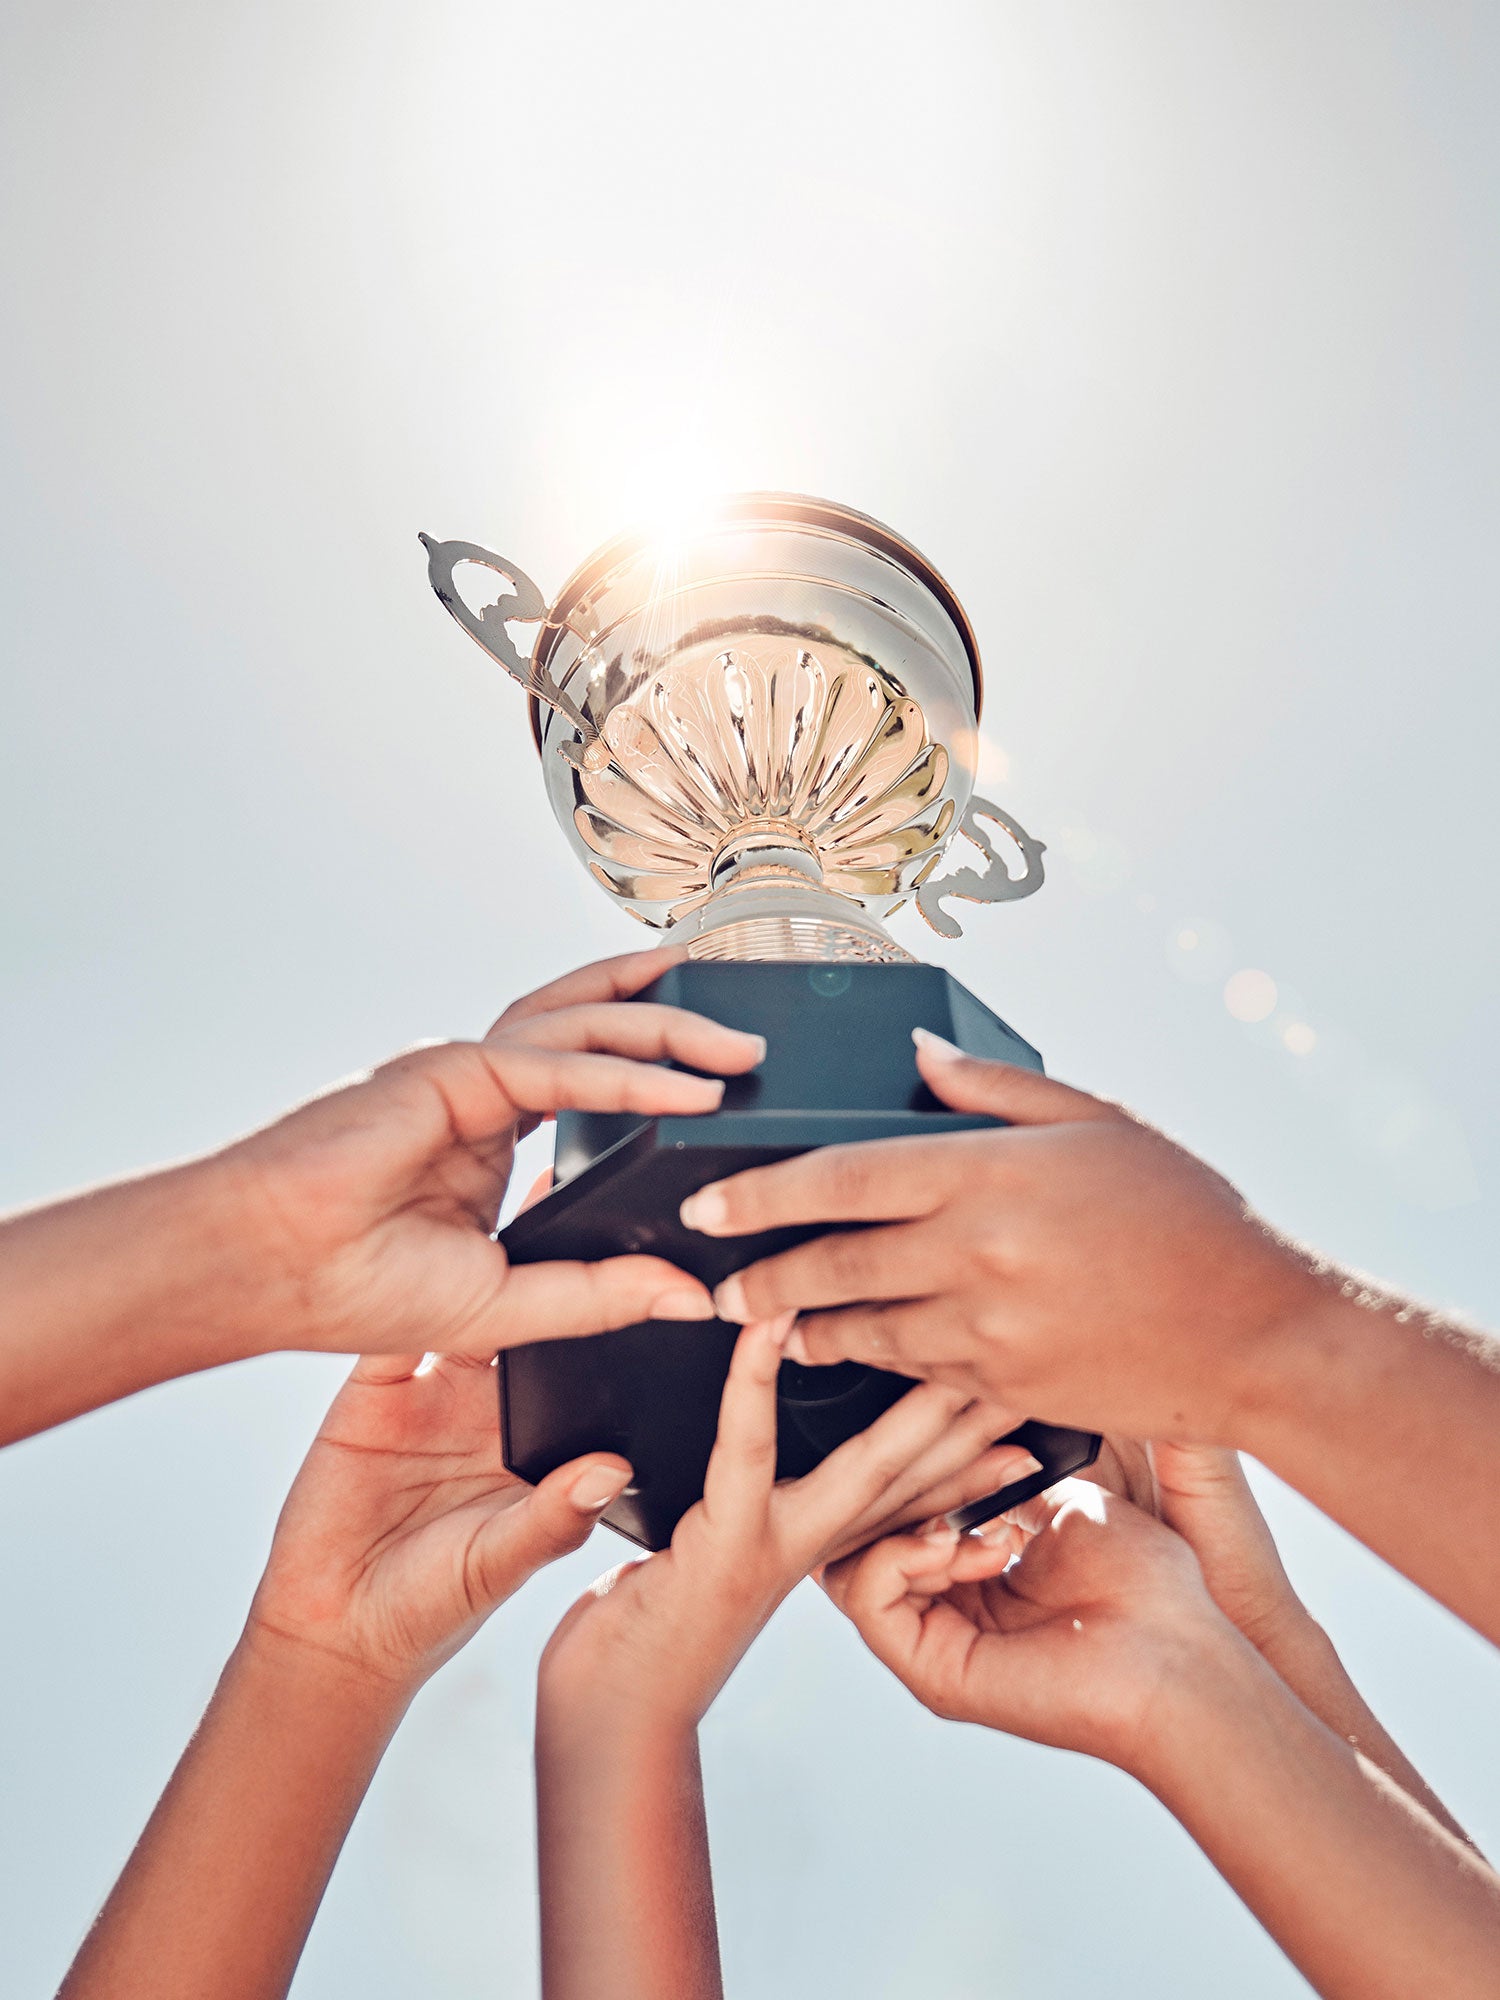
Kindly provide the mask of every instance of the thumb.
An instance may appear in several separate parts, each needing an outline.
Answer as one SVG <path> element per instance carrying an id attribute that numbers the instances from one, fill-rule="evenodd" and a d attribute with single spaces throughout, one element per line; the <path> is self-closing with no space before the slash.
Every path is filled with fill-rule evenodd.
<path id="1" fill-rule="evenodd" d="M 1200 1551 L 1212 1548 L 1214 1542 L 1230 1535 L 1275 1557 L 1275 1545 L 1245 1473 L 1239 1453 L 1229 1448 L 1151 1441 L 1149 1452 L 1157 1487 L 1161 1518 Z"/>
<path id="2" fill-rule="evenodd" d="M 501 1506 L 478 1531 L 471 1552 L 471 1568 L 477 1594 L 488 1611 L 514 1593 L 536 1570 L 582 1546 L 603 1512 L 634 1476 L 628 1462 L 614 1454 L 594 1453 L 556 1469 L 515 1504 Z"/>
<path id="3" fill-rule="evenodd" d="M 1119 1120 L 1127 1116 L 1118 1107 L 1031 1070 L 1007 1063 L 970 1056 L 923 1028 L 912 1029 L 917 1049 L 917 1066 L 925 1082 L 940 1100 L 955 1110 L 987 1114 L 1017 1125 Z"/>
<path id="4" fill-rule="evenodd" d="M 1278 1621 L 1288 1615 L 1299 1602 L 1287 1576 L 1273 1536 L 1252 1491 L 1237 1451 L 1153 1441 L 1149 1448 L 1157 1484 L 1161 1519 L 1188 1543 L 1198 1560 L 1211 1595 L 1230 1619 L 1258 1646 L 1270 1641 Z"/>

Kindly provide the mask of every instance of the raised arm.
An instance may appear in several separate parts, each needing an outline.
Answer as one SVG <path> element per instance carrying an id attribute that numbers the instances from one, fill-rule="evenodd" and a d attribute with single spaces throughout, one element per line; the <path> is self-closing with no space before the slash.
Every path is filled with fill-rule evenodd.
<path id="1" fill-rule="evenodd" d="M 60 2000 L 275 2000 L 285 1994 L 339 1850 L 386 1744 L 417 1689 L 537 1567 L 579 1545 L 631 1475 L 623 1460 L 598 1455 L 561 1469 L 533 1491 L 511 1477 L 500 1463 L 491 1368 L 479 1361 L 382 1358 L 360 1362 L 334 1404 L 288 1499 L 247 1625 L 195 1737 L 63 1985 Z"/>
<path id="2" fill-rule="evenodd" d="M 1441 1992 L 1446 2000 L 1481 2000 L 1500 1989 L 1500 1881 L 1470 1845 L 1377 1764 L 1315 1717 L 1213 1603 L 1187 1543 L 1122 1499 L 1082 1482 L 1069 1482 L 1027 1512 L 1033 1533 L 1011 1569 L 1012 1548 L 890 1540 L 829 1572 L 829 1587 L 880 1658 L 934 1711 L 1100 1757 L 1136 1775 L 1172 1811 L 1325 2000 L 1407 2000 L 1415 1992 Z"/>
<path id="3" fill-rule="evenodd" d="M 518 1138 L 560 1107 L 694 1114 L 718 1104 L 722 1082 L 656 1066 L 663 1057 L 726 1074 L 751 1068 L 764 1052 L 759 1039 L 673 1008 L 614 1004 L 641 989 L 681 954 L 652 951 L 585 968 L 514 1004 L 480 1043 L 447 1043 L 411 1052 L 211 1157 L 0 1220 L 0 1445 L 156 1382 L 279 1347 L 397 1353 L 425 1349 L 489 1357 L 503 1344 L 594 1332 L 651 1317 L 712 1317 L 705 1288 L 658 1258 L 632 1255 L 594 1265 L 549 1263 L 514 1271 L 491 1236 Z"/>
<path id="4" fill-rule="evenodd" d="M 1010 1121 L 1010 1129 L 835 1148 L 737 1176 L 702 1191 L 684 1205 L 684 1221 L 715 1235 L 743 1234 L 788 1221 L 869 1222 L 851 1258 L 847 1236 L 824 1237 L 752 1266 L 720 1286 L 718 1307 L 726 1318 L 799 1311 L 787 1353 L 802 1361 L 863 1360 L 962 1388 L 1052 1422 L 1246 1449 L 1479 1630 L 1500 1643 L 1500 1344 L 1329 1265 L 1280 1237 L 1210 1168 L 1119 1108 L 1029 1072 L 966 1057 L 928 1037 L 917 1054 L 922 1075 L 945 1104 Z M 1463 1522 L 1463 1533 L 1433 1533 L 1433 1521 Z"/>
<path id="5" fill-rule="evenodd" d="M 1197 1557 L 1206 1585 L 1218 1606 L 1304 1706 L 1341 1741 L 1350 1744 L 1458 1838 L 1473 1843 L 1374 1714 L 1346 1670 L 1332 1640 L 1293 1588 L 1236 1453 L 1214 1448 L 1158 1443 L 1149 1446 L 1154 1502 L 1159 1518 L 1183 1536 Z"/>
<path id="6" fill-rule="evenodd" d="M 697 1741 L 697 1725 L 748 1645 L 795 1583 L 834 1549 L 857 1545 L 918 1502 L 950 1489 L 957 1447 L 972 1460 L 994 1433 L 994 1417 L 945 1389 L 917 1388 L 803 1480 L 776 1486 L 776 1377 L 785 1325 L 748 1326 L 735 1350 L 703 1501 L 682 1520 L 669 1550 L 617 1570 L 573 1607 L 546 1648 L 538 1683 L 537 1764 L 544 2000 L 719 2000 L 721 1985 Z M 1026 1454 L 1010 1446 L 982 1458 L 991 1486 L 1014 1476 Z"/>

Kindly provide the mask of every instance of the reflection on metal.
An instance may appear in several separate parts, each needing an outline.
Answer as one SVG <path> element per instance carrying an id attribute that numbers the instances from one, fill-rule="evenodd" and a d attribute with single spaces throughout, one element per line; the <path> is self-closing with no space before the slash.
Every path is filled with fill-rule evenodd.
<path id="1" fill-rule="evenodd" d="M 572 817 L 599 879 L 626 903 L 667 904 L 675 922 L 731 876 L 797 876 L 849 898 L 903 896 L 936 858 L 954 818 L 954 801 L 944 795 L 950 761 L 943 746 L 929 741 L 922 710 L 878 671 L 835 654 L 829 667 L 805 647 L 751 652 L 738 647 L 664 666 L 604 715 L 598 734 L 576 765 L 582 798 Z"/>
<path id="2" fill-rule="evenodd" d="M 959 922 L 941 906 L 948 897 L 981 904 L 1017 900 L 1034 892 L 1043 884 L 1045 844 L 1030 836 L 1011 815 L 992 803 L 976 797 L 971 799 L 956 830 L 980 849 L 986 861 L 981 869 L 964 867 L 943 878 L 929 877 L 916 892 L 917 907 L 933 930 L 949 939 L 963 935 Z M 976 822 L 981 817 L 1000 825 L 1022 855 L 1024 873 L 1012 876 L 1000 853 Z"/>
<path id="3" fill-rule="evenodd" d="M 456 621 L 527 691 L 568 718 L 590 742 L 596 731 L 563 692 L 546 675 L 520 656 L 507 628 L 510 623 L 541 623 L 548 607 L 539 587 L 514 563 L 474 544 L 458 540 L 439 542 L 421 532 L 418 538 L 428 552 L 428 574 L 434 593 Z M 460 595 L 452 572 L 462 562 L 491 569 L 514 587 L 476 615 Z"/>

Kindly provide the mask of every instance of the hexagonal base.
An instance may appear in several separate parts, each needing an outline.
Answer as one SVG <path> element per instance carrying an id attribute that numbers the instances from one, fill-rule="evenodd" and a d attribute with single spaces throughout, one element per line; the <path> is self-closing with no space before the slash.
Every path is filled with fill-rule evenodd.
<path id="1" fill-rule="evenodd" d="M 712 1287 L 732 1271 L 827 1230 L 815 1224 L 731 1239 L 708 1238 L 684 1229 L 677 1216 L 683 1198 L 714 1179 L 823 1145 L 861 1139 L 984 1128 L 996 1121 L 951 1112 L 931 1095 L 916 1069 L 910 1029 L 920 1024 L 971 1052 L 1041 1069 L 1038 1054 L 943 970 L 921 966 L 689 963 L 672 970 L 639 998 L 682 1006 L 767 1036 L 768 1056 L 754 1075 L 730 1080 L 720 1110 L 702 1117 L 643 1120 L 633 1114 L 559 1114 L 553 1192 L 502 1230 L 500 1240 L 518 1265 L 556 1257 L 595 1259 L 637 1250 L 660 1254 Z M 700 1496 L 735 1328 L 715 1323 L 649 1322 L 608 1334 L 503 1351 L 499 1367 L 506 1464 L 531 1482 L 588 1449 L 619 1450 L 635 1467 L 635 1484 L 603 1517 L 623 1534 L 651 1549 L 664 1547 L 680 1517 Z M 780 1381 L 778 1476 L 799 1476 L 906 1393 L 908 1378 L 855 1365 L 810 1370 L 786 1363 Z M 1014 1436 L 1040 1459 L 1044 1471 L 971 1510 L 975 1522 L 1010 1506 L 1092 1459 L 1098 1441 L 1087 1434 L 1029 1424 Z"/>

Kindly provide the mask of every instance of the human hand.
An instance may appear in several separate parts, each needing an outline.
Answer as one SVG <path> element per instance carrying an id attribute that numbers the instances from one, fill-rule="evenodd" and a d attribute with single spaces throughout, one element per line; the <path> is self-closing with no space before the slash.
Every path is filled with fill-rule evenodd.
<path id="1" fill-rule="evenodd" d="M 969 1407 L 961 1393 L 920 1385 L 801 1480 L 775 1483 L 777 1423 L 776 1382 L 786 1321 L 748 1325 L 738 1339 L 726 1384 L 703 1499 L 680 1522 L 668 1549 L 614 1571 L 577 1602 L 561 1622 L 541 1660 L 540 1699 L 550 1709 L 564 1703 L 625 1711 L 693 1729 L 767 1618 L 801 1578 L 838 1551 L 862 1545 L 921 1498 L 928 1505 L 953 1480 L 972 1498 L 973 1475 L 950 1470 L 955 1453 L 982 1458 L 986 1492 L 1020 1474 L 1029 1455 L 1017 1447 L 984 1450 L 1005 1418 Z"/>
<path id="2" fill-rule="evenodd" d="M 1006 1129 L 835 1146 L 734 1176 L 700 1191 L 683 1204 L 684 1223 L 715 1236 L 735 1236 L 798 1221 L 884 1224 L 820 1238 L 745 1268 L 718 1287 L 717 1310 L 731 1321 L 798 1311 L 787 1354 L 813 1364 L 853 1359 L 939 1382 L 1062 1425 L 1210 1442 L 1232 1442 L 1244 1410 L 1268 1391 L 1282 1341 L 1327 1285 L 1304 1255 L 1276 1236 L 1217 1173 L 1123 1110 L 1028 1071 L 959 1055 L 930 1037 L 919 1042 L 918 1068 L 934 1093 L 952 1108 L 1008 1120 Z"/>
<path id="3" fill-rule="evenodd" d="M 1301 1662 L 1309 1644 L 1322 1645 L 1325 1637 L 1289 1581 L 1272 1534 L 1252 1492 L 1238 1452 L 1215 1447 L 1152 1442 L 1111 1434 L 1104 1437 L 1095 1463 L 1080 1477 L 1111 1490 L 1172 1527 L 1193 1550 L 1212 1598 L 1229 1620 L 1282 1674 Z"/>
<path id="4" fill-rule="evenodd" d="M 623 1002 L 681 956 L 658 949 L 586 967 L 513 1004 L 480 1043 L 448 1043 L 416 1050 L 309 1104 L 204 1164 L 214 1183 L 226 1257 L 240 1277 L 224 1307 L 251 1319 L 248 1345 L 400 1353 L 428 1349 L 488 1358 L 502 1345 L 588 1334 L 650 1318 L 710 1318 L 706 1288 L 660 1258 L 630 1255 L 594 1263 L 550 1262 L 513 1269 L 492 1234 L 518 1139 L 561 1107 L 685 1115 L 712 1110 L 722 1097 L 722 1081 L 655 1066 L 663 1058 L 733 1075 L 753 1067 L 764 1051 L 760 1039 L 671 1007 Z"/>
<path id="5" fill-rule="evenodd" d="M 494 1609 L 542 1565 L 578 1547 L 630 1477 L 630 1466 L 616 1455 L 596 1452 L 560 1468 L 533 1489 L 507 1471 L 501 1457 L 493 1367 L 474 1358 L 382 1357 L 361 1358 L 334 1401 L 286 1500 L 242 1642 L 255 1653 L 332 1665 L 380 1690 L 407 1696 L 467 1641 Z"/>
<path id="6" fill-rule="evenodd" d="M 1192 1552 L 1180 1536 L 1108 1490 L 1073 1478 L 1017 1511 L 1024 1528 L 998 1523 L 980 1537 L 890 1538 L 826 1570 L 823 1584 L 874 1652 L 925 1705 L 944 1718 L 974 1722 L 1051 1745 L 1092 1754 L 1140 1775 L 1149 1765 L 1175 1691 L 1244 1644 L 1211 1600 Z"/>

